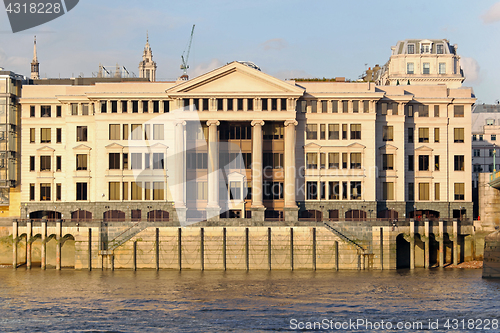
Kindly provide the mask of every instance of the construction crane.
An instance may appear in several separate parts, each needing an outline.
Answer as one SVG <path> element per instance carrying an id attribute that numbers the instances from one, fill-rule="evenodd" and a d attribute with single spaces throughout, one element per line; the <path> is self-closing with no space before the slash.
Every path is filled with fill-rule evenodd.
<path id="1" fill-rule="evenodd" d="M 181 79 L 186 80 L 188 80 L 187 69 L 189 68 L 188 61 L 189 56 L 192 42 L 194 33 L 195 25 L 193 25 L 190 38 L 189 44 L 187 48 L 188 49 L 185 49 L 181 57 L 182 61 L 182 63 L 180 67 L 181 70 L 183 70 L 183 74 L 181 77 Z M 186 56 L 184 59 L 184 55 L 186 54 Z"/>

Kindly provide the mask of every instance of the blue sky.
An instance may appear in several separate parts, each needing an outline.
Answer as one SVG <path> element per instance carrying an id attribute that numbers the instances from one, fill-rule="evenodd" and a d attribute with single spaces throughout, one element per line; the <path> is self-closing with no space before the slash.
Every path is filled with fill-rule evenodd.
<path id="1" fill-rule="evenodd" d="M 283 79 L 293 77 L 328 77 L 343 76 L 356 80 L 368 66 L 385 63 L 390 55 L 390 48 L 399 40 L 411 38 L 446 38 L 453 44 L 457 44 L 467 78 L 464 85 L 473 87 L 479 102 L 493 103 L 500 98 L 500 85 L 497 78 L 500 72 L 500 45 L 496 36 L 500 36 L 500 2 L 483 0 L 471 1 L 444 0 L 436 1 L 330 1 L 262 0 L 248 1 L 230 0 L 180 1 L 82 0 L 72 11 L 53 21 L 26 31 L 12 34 L 5 11 L 0 12 L 0 66 L 19 73 L 29 75 L 33 44 L 33 35 L 37 35 L 41 77 L 90 76 L 98 70 L 99 62 L 111 69 L 118 63 L 137 74 L 148 30 L 154 58 L 158 65 L 157 78 L 162 79 L 174 79 L 181 75 L 180 58 L 188 42 L 192 24 L 196 25 L 190 60 L 190 77 L 195 76 L 235 60 L 252 60 L 267 73 Z"/>

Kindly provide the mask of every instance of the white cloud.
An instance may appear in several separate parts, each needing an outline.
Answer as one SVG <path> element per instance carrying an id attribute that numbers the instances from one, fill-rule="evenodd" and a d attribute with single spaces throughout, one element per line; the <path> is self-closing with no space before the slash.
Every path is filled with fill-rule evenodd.
<path id="1" fill-rule="evenodd" d="M 500 21 L 500 2 L 497 2 L 486 11 L 481 17 L 483 21 L 483 23 L 488 24 Z"/>
<path id="2" fill-rule="evenodd" d="M 288 42 L 287 44 L 286 40 L 279 38 L 275 38 L 266 41 L 259 45 L 265 50 L 281 50 L 287 47 L 288 46 Z"/>
<path id="3" fill-rule="evenodd" d="M 462 57 L 460 63 L 461 61 L 461 66 L 464 72 L 465 77 L 467 82 L 479 82 L 481 81 L 480 72 L 480 68 L 479 64 L 474 58 L 468 57 Z"/>
<path id="4" fill-rule="evenodd" d="M 218 59 L 213 59 L 208 63 L 202 63 L 197 65 L 194 69 L 190 71 L 188 69 L 188 73 L 191 78 L 194 78 L 201 75 L 220 67 L 224 65 L 224 63 Z"/>
<path id="5" fill-rule="evenodd" d="M 31 59 L 30 59 L 23 57 L 10 57 L 2 50 L 4 49 L 0 49 L 0 67 L 2 67 L 6 70 L 15 72 L 19 74 L 24 74 L 25 71 L 22 71 L 23 68 L 29 68 L 29 64 L 31 63 Z"/>

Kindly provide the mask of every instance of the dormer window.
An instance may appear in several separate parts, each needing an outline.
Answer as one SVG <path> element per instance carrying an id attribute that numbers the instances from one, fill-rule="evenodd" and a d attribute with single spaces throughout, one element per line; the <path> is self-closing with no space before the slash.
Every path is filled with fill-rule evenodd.
<path id="1" fill-rule="evenodd" d="M 430 44 L 423 44 L 421 48 L 421 53 L 430 53 Z"/>
<path id="2" fill-rule="evenodd" d="M 438 44 L 436 47 L 436 53 L 439 54 L 444 54 L 444 48 L 443 44 Z"/>
<path id="3" fill-rule="evenodd" d="M 408 52 L 406 53 L 410 54 L 414 54 L 415 52 L 415 45 L 413 44 L 408 44 L 407 49 Z"/>

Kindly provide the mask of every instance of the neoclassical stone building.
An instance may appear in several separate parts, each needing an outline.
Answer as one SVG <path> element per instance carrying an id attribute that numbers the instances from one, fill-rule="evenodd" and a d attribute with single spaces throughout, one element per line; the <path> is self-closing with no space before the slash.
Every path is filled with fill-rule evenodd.
<path id="1" fill-rule="evenodd" d="M 32 85 L 23 87 L 22 109 L 22 206 L 27 217 L 156 220 L 217 220 L 223 218 L 246 218 L 254 221 L 311 219 L 442 217 L 472 217 L 471 176 L 471 107 L 475 101 L 470 88 L 450 88 L 443 84 L 378 86 L 371 82 L 344 82 L 282 81 L 243 63 L 233 62 L 188 81 L 166 82 L 99 82 L 89 85 Z"/>

